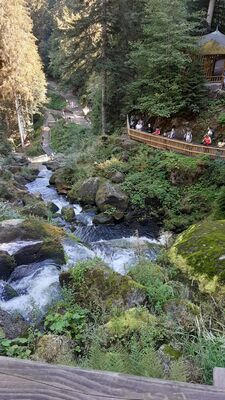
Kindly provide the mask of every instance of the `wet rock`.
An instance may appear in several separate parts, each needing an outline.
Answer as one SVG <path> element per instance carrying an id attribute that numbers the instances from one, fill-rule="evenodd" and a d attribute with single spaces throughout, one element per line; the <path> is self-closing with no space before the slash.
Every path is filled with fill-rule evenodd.
<path id="1" fill-rule="evenodd" d="M 7 312 L 0 309 L 0 331 L 2 331 L 6 338 L 10 339 L 14 339 L 14 338 L 23 336 L 27 333 L 29 326 L 20 314 L 10 314 Z"/>
<path id="2" fill-rule="evenodd" d="M 99 188 L 100 182 L 100 178 L 98 177 L 92 177 L 94 178 L 90 178 L 83 182 L 79 188 L 75 190 L 72 187 L 72 189 L 68 194 L 69 199 L 74 202 L 74 201 L 78 201 L 84 204 L 90 205 L 94 205 L 97 192 Z"/>
<path id="3" fill-rule="evenodd" d="M 118 307 L 122 309 L 128 309 L 139 305 L 143 305 L 146 301 L 146 291 L 144 287 L 134 281 L 128 276 L 123 276 L 107 267 L 103 262 L 91 260 L 89 261 L 83 261 L 80 265 L 78 272 L 80 275 L 76 278 L 76 267 L 74 268 L 72 274 L 70 271 L 64 272 L 60 275 L 60 282 L 61 286 L 65 286 L 72 289 L 77 304 L 80 304 L 82 307 L 97 311 L 97 309 L 104 310 L 109 310 L 113 307 Z M 82 276 L 82 282 L 80 281 L 79 276 Z"/>
<path id="4" fill-rule="evenodd" d="M 118 171 L 117 173 L 116 171 L 116 173 L 112 175 L 111 180 L 114 183 L 122 183 L 124 181 L 125 177 L 126 176 L 122 173 Z"/>
<path id="5" fill-rule="evenodd" d="M 41 270 L 47 266 L 52 266 L 52 265 L 58 268 L 60 268 L 60 266 L 55 263 L 51 260 L 43 260 L 45 261 L 30 264 L 26 265 L 21 265 L 15 268 L 13 272 L 10 277 L 9 282 L 8 280 L 9 283 L 16 282 L 19 280 L 21 280 L 26 277 L 31 276 L 35 277 L 40 271 Z"/>
<path id="6" fill-rule="evenodd" d="M 75 216 L 75 212 L 73 207 L 62 207 L 61 214 L 65 221 L 68 222 L 72 222 L 74 220 Z"/>
<path id="7" fill-rule="evenodd" d="M 9 284 L 4 281 L 0 281 L 0 299 L 4 301 L 7 301 L 12 299 L 13 298 L 18 296 L 18 294 L 16 290 L 12 288 Z"/>
<path id="8" fill-rule="evenodd" d="M 56 262 L 57 264 L 62 265 L 65 263 L 65 259 L 64 252 L 63 248 L 59 241 L 55 240 L 50 240 L 40 243 L 33 244 L 26 246 L 19 250 L 13 255 L 16 261 L 17 266 L 21 265 L 34 263 L 43 261 L 47 259 L 50 259 Z"/>
<path id="9" fill-rule="evenodd" d="M 97 215 L 96 215 L 93 220 L 93 223 L 97 225 L 104 224 L 109 224 L 113 222 L 113 217 L 110 215 L 106 213 L 101 213 Z"/>
<path id="10" fill-rule="evenodd" d="M 74 172 L 72 169 L 68 168 L 63 168 L 55 171 L 50 178 L 50 180 L 49 181 L 51 185 L 55 185 L 56 187 L 56 189 L 59 194 L 66 194 L 71 190 L 72 186 L 73 185 L 69 183 L 73 176 Z"/>
<path id="11" fill-rule="evenodd" d="M 10 256 L 6 251 L 0 251 L 0 279 L 7 280 L 14 269 L 16 265 L 14 257 Z"/>
<path id="12" fill-rule="evenodd" d="M 37 345 L 35 353 L 33 357 L 34 360 L 57 364 L 71 364 L 74 360 L 74 355 L 73 350 L 74 344 L 69 338 L 64 336 L 49 335 L 45 335 L 39 339 Z"/>
<path id="13" fill-rule="evenodd" d="M 65 156 L 62 154 L 58 153 L 54 158 L 53 160 L 48 161 L 44 163 L 43 164 L 49 169 L 53 171 L 55 171 L 64 166 L 65 162 Z"/>
<path id="14" fill-rule="evenodd" d="M 54 214 L 58 212 L 59 211 L 59 207 L 54 203 L 52 202 L 48 202 L 47 206 L 49 211 Z"/>
<path id="15" fill-rule="evenodd" d="M 46 219 L 48 218 L 49 214 L 48 208 L 47 207 L 43 201 L 37 201 L 37 202 L 32 204 L 28 204 L 21 210 L 21 214 L 28 216 L 33 216 L 40 217 Z"/>
<path id="16" fill-rule="evenodd" d="M 0 223 L 0 243 L 7 243 L 16 241 L 37 240 L 42 240 L 46 238 L 61 238 L 64 234 L 62 229 L 47 223 L 47 222 L 35 219 L 30 219 L 25 221 L 21 219 L 15 220 L 7 220 Z"/>
<path id="17" fill-rule="evenodd" d="M 120 214 L 121 219 L 128 206 L 129 200 L 127 194 L 122 191 L 119 187 L 108 182 L 102 184 L 99 188 L 96 195 L 96 203 L 100 211 L 104 211 L 111 210 L 111 215 L 115 216 L 118 211 L 122 214 Z"/>

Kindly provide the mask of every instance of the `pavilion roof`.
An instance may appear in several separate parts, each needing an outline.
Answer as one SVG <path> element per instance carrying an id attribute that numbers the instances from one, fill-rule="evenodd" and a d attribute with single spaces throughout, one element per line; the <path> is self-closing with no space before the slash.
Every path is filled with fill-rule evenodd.
<path id="1" fill-rule="evenodd" d="M 201 48 L 201 53 L 204 55 L 211 55 L 220 54 L 225 55 L 225 36 L 217 27 L 216 31 L 213 32 L 205 35 L 200 39 L 199 44 Z"/>

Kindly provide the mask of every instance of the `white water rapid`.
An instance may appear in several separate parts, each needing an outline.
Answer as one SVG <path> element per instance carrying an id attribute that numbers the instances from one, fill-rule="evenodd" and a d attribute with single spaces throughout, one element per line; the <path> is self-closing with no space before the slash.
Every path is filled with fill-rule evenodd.
<path id="1" fill-rule="evenodd" d="M 99 225 L 95 226 L 92 221 L 95 214 L 93 211 L 83 211 L 79 204 L 73 205 L 76 216 L 76 220 L 74 224 L 69 224 L 62 220 L 60 213 L 62 207 L 70 205 L 65 196 L 58 195 L 55 188 L 49 185 L 49 180 L 52 172 L 43 167 L 40 172 L 36 180 L 26 186 L 28 191 L 33 194 L 37 193 L 42 197 L 45 202 L 52 202 L 59 208 L 57 220 L 64 229 L 68 232 L 72 232 L 81 241 L 79 242 L 69 236 L 63 243 L 64 250 L 66 255 L 67 263 L 64 267 L 60 267 L 50 260 L 23 266 L 17 267 L 7 283 L 17 292 L 18 296 L 6 300 L 2 298 L 0 293 L 0 308 L 10 312 L 19 311 L 26 319 L 32 319 L 32 310 L 38 310 L 43 313 L 51 302 L 60 295 L 59 281 L 59 277 L 61 270 L 65 270 L 75 265 L 77 261 L 98 257 L 102 259 L 117 272 L 125 274 L 138 260 L 143 255 L 150 259 L 154 259 L 163 241 L 156 224 L 139 225 L 135 224 Z M 0 245 L 0 250 L 5 250 L 10 254 L 14 254 L 18 250 L 34 242 L 29 241 L 27 242 L 17 242 L 4 244 Z"/>

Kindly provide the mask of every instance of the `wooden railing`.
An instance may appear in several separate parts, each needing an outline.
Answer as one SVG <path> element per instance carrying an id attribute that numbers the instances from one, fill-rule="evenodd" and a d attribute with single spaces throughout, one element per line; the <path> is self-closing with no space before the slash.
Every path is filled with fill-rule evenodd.
<path id="1" fill-rule="evenodd" d="M 117 373 L 83 370 L 64 366 L 44 364 L 10 358 L 0 357 L 0 400 L 86 400 L 224 400 L 225 396 L 224 383 L 225 373 L 224 369 L 216 369 L 214 376 L 214 386 L 198 385 L 153 379 L 125 375 Z"/>
<path id="2" fill-rule="evenodd" d="M 159 136 L 145 132 L 136 130 L 130 128 L 128 120 L 128 134 L 131 139 L 144 143 L 151 147 L 159 149 L 171 151 L 183 154 L 189 156 L 193 156 L 206 155 L 213 159 L 218 158 L 225 159 L 225 148 L 220 148 L 212 146 L 206 146 L 195 144 L 191 144 L 184 142 L 186 141 L 170 139 L 162 136 Z"/>
<path id="3" fill-rule="evenodd" d="M 206 77 L 208 81 L 210 81 L 212 83 L 221 83 L 222 87 L 223 86 L 224 80 L 224 76 L 218 75 L 220 76 L 208 76 Z"/>

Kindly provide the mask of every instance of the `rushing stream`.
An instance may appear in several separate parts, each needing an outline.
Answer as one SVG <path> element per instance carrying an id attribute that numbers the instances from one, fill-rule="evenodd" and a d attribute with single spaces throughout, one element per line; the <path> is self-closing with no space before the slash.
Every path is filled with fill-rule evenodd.
<path id="1" fill-rule="evenodd" d="M 64 250 L 66 254 L 67 264 L 62 267 L 57 266 L 52 260 L 48 260 L 38 263 L 17 267 L 11 276 L 8 282 L 12 288 L 17 291 L 18 296 L 10 300 L 5 301 L 1 295 L 1 284 L 0 287 L 0 308 L 10 312 L 19 311 L 25 318 L 30 318 L 30 314 L 34 306 L 44 312 L 47 305 L 59 295 L 59 276 L 61 269 L 65 270 L 78 261 L 92 258 L 97 256 L 101 258 L 116 271 L 122 274 L 126 273 L 133 264 L 137 261 L 141 254 L 153 260 L 164 241 L 164 237 L 160 234 L 158 226 L 154 223 L 142 225 L 137 223 L 127 224 L 123 223 L 112 225 L 94 225 L 92 221 L 95 214 L 93 211 L 83 211 L 79 204 L 74 205 L 76 220 L 74 226 L 63 221 L 60 216 L 60 211 L 62 207 L 70 205 L 65 196 L 60 196 L 54 187 L 49 186 L 49 180 L 52 172 L 43 167 L 36 180 L 28 184 L 27 188 L 30 193 L 39 193 L 45 202 L 53 202 L 59 209 L 57 221 L 63 226 L 66 231 L 74 233 L 84 244 L 79 243 L 69 237 L 63 241 Z M 11 254 L 33 242 L 15 242 L 0 245 L 0 250 L 4 250 Z"/>

